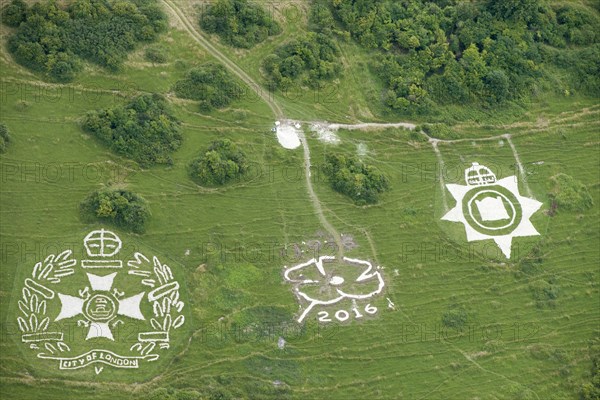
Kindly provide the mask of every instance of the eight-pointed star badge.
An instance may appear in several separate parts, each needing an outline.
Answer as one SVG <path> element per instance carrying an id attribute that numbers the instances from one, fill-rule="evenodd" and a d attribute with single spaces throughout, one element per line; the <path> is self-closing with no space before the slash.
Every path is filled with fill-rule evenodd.
<path id="1" fill-rule="evenodd" d="M 539 234 L 529 219 L 541 207 L 542 203 L 536 200 L 520 195 L 516 175 L 497 180 L 495 174 L 488 168 L 477 163 L 473 163 L 471 167 L 465 170 L 465 180 L 467 185 L 449 184 L 445 185 L 456 201 L 456 206 L 443 216 L 442 220 L 463 223 L 465 227 L 467 242 L 491 239 L 499 246 L 506 258 L 510 258 L 513 237 L 535 236 Z"/>

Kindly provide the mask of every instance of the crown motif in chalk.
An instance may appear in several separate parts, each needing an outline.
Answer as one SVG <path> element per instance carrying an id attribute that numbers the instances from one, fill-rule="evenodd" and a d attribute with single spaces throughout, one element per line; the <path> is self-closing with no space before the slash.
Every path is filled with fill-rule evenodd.
<path id="1" fill-rule="evenodd" d="M 118 236 L 112 232 L 102 229 L 90 232 L 84 239 L 84 246 L 89 257 L 94 259 L 88 260 L 82 260 L 82 268 L 122 268 L 122 261 L 109 259 L 117 255 L 122 246 L 122 242 Z"/>
<path id="2" fill-rule="evenodd" d="M 488 168 L 475 162 L 473 162 L 471 167 L 467 168 L 465 171 L 465 182 L 470 186 L 481 186 L 494 184 L 496 181 L 496 175 Z"/>

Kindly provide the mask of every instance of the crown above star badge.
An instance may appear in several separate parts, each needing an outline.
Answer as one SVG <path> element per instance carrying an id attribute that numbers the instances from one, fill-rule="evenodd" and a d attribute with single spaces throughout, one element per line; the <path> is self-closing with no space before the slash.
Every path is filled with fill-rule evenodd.
<path id="1" fill-rule="evenodd" d="M 536 200 L 520 195 L 516 176 L 511 176 L 498 180 L 495 174 L 487 167 L 474 161 L 465 171 L 464 177 L 466 185 L 452 184 L 446 184 L 446 188 L 452 195 L 456 201 L 456 205 L 443 216 L 442 220 L 461 223 L 465 226 L 466 238 L 468 242 L 492 239 L 497 244 L 506 258 L 511 258 L 512 238 L 519 237 L 540 235 L 529 219 L 541 207 L 542 203 Z"/>

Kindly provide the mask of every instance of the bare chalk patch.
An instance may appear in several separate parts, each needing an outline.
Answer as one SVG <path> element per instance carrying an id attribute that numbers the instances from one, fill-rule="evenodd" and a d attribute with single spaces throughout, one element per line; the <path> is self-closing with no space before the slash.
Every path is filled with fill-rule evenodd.
<path id="1" fill-rule="evenodd" d="M 341 141 L 339 137 L 336 133 L 336 129 L 332 129 L 329 124 L 323 123 L 313 123 L 310 127 L 311 132 L 315 133 L 320 141 L 325 143 L 334 144 L 339 144 Z"/>
<path id="2" fill-rule="evenodd" d="M 361 158 L 366 156 L 368 152 L 368 148 L 366 144 L 364 143 L 360 143 L 358 144 L 357 145 L 357 156 Z"/>
<path id="3" fill-rule="evenodd" d="M 301 144 L 299 130 L 301 129 L 301 125 L 292 121 L 276 121 L 274 130 L 275 130 L 278 141 L 283 148 L 290 149 L 294 149 L 298 148 Z"/>

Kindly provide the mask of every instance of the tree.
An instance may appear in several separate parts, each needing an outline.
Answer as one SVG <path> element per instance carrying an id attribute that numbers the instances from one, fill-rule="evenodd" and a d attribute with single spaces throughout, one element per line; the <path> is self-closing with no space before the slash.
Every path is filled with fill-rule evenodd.
<path id="1" fill-rule="evenodd" d="M 7 25 L 13 27 L 18 27 L 26 19 L 27 7 L 26 3 L 22 0 L 12 0 L 10 4 L 3 10 L 2 15 L 2 21 Z"/>
<path id="2" fill-rule="evenodd" d="M 600 45 L 600 34 L 596 28 L 600 23 L 600 17 L 597 12 L 582 4 L 574 3 L 546 4 L 537 0 L 510 0 L 475 2 L 410 0 L 400 2 L 391 0 L 328 0 L 326 6 L 332 11 L 335 22 L 362 46 L 379 50 L 371 62 L 385 86 L 383 99 L 388 106 L 400 113 L 413 114 L 437 111 L 435 106 L 457 104 L 488 107 L 527 97 L 533 88 L 564 78 L 552 79 L 556 66 L 569 73 L 571 87 L 594 95 L 598 93 L 600 85 L 595 47 Z M 557 52 L 551 47 L 542 44 L 559 47 L 569 44 L 587 47 L 576 49 L 562 49 Z M 316 2 L 313 14 L 319 16 L 322 2 Z"/>
<path id="3" fill-rule="evenodd" d="M 465 83 L 474 94 L 478 95 L 482 93 L 483 89 L 483 84 L 482 79 L 487 73 L 487 66 L 484 58 L 484 54 L 481 54 L 475 44 L 471 44 L 463 53 L 461 58 L 460 63 L 465 72 Z"/>
<path id="4" fill-rule="evenodd" d="M 281 32 L 281 28 L 279 24 L 269 16 L 263 8 L 256 4 L 251 3 L 247 0 L 218 0 L 208 6 L 200 18 L 200 27 L 208 33 L 216 33 L 226 43 L 232 46 L 242 48 L 250 48 L 264 41 L 269 36 L 277 35 Z"/>
<path id="5" fill-rule="evenodd" d="M 234 143 L 227 139 L 221 139 L 212 142 L 202 155 L 191 162 L 189 170 L 192 178 L 202 184 L 211 185 L 222 185 L 234 179 L 241 177 L 247 170 L 248 166 L 245 155 Z"/>
<path id="6" fill-rule="evenodd" d="M 156 164 L 172 164 L 171 153 L 180 147 L 182 140 L 180 128 L 180 121 L 173 115 L 165 98 L 157 94 L 146 94 L 135 97 L 123 106 L 89 112 L 86 117 L 83 124 L 84 130 L 91 133 L 118 154 L 134 160 L 144 167 Z"/>
<path id="7" fill-rule="evenodd" d="M 335 21 L 333 17 L 332 13 L 330 9 L 327 5 L 322 3 L 316 2 L 311 8 L 309 20 L 309 30 L 327 35 L 331 35 L 335 27 Z"/>
<path id="8" fill-rule="evenodd" d="M 202 110 L 210 110 L 214 108 L 222 108 L 227 106 L 234 100 L 240 98 L 242 94 L 241 85 L 227 70 L 223 65 L 212 62 L 208 62 L 187 72 L 184 79 L 177 81 L 171 90 L 179 97 L 199 101 Z"/>
<path id="9" fill-rule="evenodd" d="M 531 20 L 534 13 L 539 6 L 539 0 L 489 0 L 488 6 L 494 15 L 501 19 L 513 19 L 525 21 Z"/>
<path id="10" fill-rule="evenodd" d="M 322 33 L 311 32 L 304 36 L 293 40 L 277 48 L 275 53 L 268 55 L 263 62 L 263 70 L 266 74 L 269 84 L 273 88 L 285 88 L 289 86 L 295 81 L 302 80 L 312 87 L 317 87 L 320 80 L 333 79 L 341 73 L 341 67 L 337 59 L 339 48 L 332 38 Z"/>
<path id="11" fill-rule="evenodd" d="M 42 72 L 50 79 L 63 82 L 72 80 L 80 68 L 81 60 L 85 59 L 115 71 L 119 69 L 123 61 L 139 42 L 154 40 L 158 34 L 166 29 L 166 15 L 157 5 L 155 0 L 112 1 L 108 0 L 77 0 L 65 8 L 61 8 L 56 1 L 37 2 L 29 8 L 22 1 L 14 0 L 3 12 L 3 19 L 6 24 L 19 27 L 8 39 L 8 49 L 14 55 L 17 62 L 30 69 Z"/>
<path id="12" fill-rule="evenodd" d="M 388 190 L 390 186 L 389 181 L 385 175 L 374 167 L 363 163 L 355 158 L 348 158 L 342 155 L 327 154 L 322 170 L 328 178 L 332 188 L 337 191 L 350 197 L 357 204 L 371 204 L 377 202 L 380 194 Z"/>
<path id="13" fill-rule="evenodd" d="M 91 193 L 88 197 L 81 202 L 80 207 L 81 214 L 83 219 L 89 222 L 96 220 L 103 222 L 115 224 L 117 226 L 138 233 L 143 233 L 147 222 L 151 215 L 146 200 L 140 196 L 130 191 L 119 189 L 102 189 Z"/>
<path id="14" fill-rule="evenodd" d="M 487 98 L 489 103 L 494 104 L 502 103 L 510 97 L 510 82 L 506 73 L 503 70 L 497 69 L 488 72 L 484 77 L 483 80 L 487 93 Z"/>

